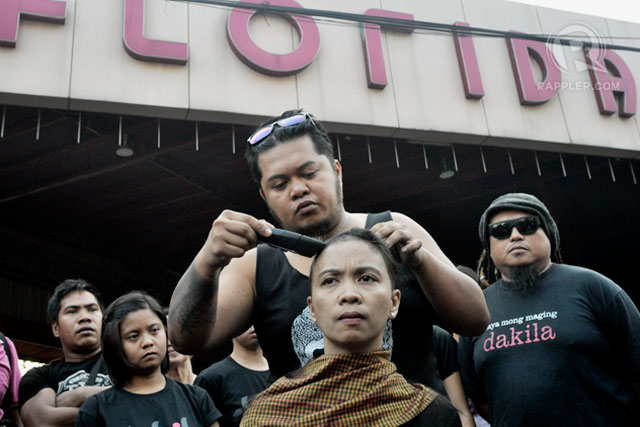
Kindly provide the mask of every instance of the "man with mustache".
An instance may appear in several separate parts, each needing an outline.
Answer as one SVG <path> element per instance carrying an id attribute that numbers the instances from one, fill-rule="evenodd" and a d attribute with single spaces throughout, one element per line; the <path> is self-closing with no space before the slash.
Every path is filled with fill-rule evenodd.
<path id="1" fill-rule="evenodd" d="M 493 284 L 484 291 L 492 322 L 485 332 L 477 337 L 461 337 L 459 348 L 461 371 L 467 393 L 493 426 L 626 426 L 639 425 L 640 355 L 640 313 L 626 293 L 611 280 L 591 270 L 560 263 L 558 227 L 546 206 L 535 196 L 523 193 L 512 193 L 497 197 L 480 218 L 479 235 L 486 252 L 481 268 Z"/>
<path id="2" fill-rule="evenodd" d="M 293 110 L 264 122 L 249 139 L 245 155 L 261 196 L 280 227 L 324 240 L 353 227 L 370 228 L 391 247 L 408 246 L 418 254 L 409 268 L 405 268 L 398 285 L 406 302 L 396 319 L 387 323 L 383 348 L 392 350 L 392 361 L 405 376 L 444 393 L 444 388 L 438 376 L 433 352 L 432 323 L 440 323 L 452 331 L 467 334 L 481 333 L 488 323 L 489 317 L 480 289 L 472 280 L 457 270 L 427 231 L 409 217 L 389 211 L 378 214 L 353 213 L 345 211 L 342 198 L 342 165 L 333 157 L 333 147 L 327 131 L 312 115 L 300 110 Z M 192 353 L 212 348 L 242 333 L 253 323 L 272 374 L 277 377 L 297 368 L 323 353 L 323 335 L 310 316 L 306 301 L 309 294 L 309 271 L 312 259 L 265 245 L 256 246 L 259 236 L 269 236 L 273 226 L 248 214 L 226 210 L 214 221 L 207 240 L 178 284 L 172 297 L 169 324 L 170 340 L 180 352 Z"/>
<path id="3" fill-rule="evenodd" d="M 41 367 L 31 369 L 21 380 L 19 390 L 19 399 L 20 413 L 25 426 L 41 427 L 75 425 L 79 407 L 91 396 L 112 385 L 101 356 L 102 300 L 97 290 L 89 283 L 81 279 L 69 279 L 62 282 L 55 290 L 48 303 L 48 313 L 53 333 L 60 340 L 64 357 Z"/>

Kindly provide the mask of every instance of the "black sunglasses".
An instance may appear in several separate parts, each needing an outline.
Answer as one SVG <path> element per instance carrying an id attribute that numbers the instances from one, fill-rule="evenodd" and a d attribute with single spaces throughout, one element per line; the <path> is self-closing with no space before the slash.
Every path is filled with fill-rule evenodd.
<path id="1" fill-rule="evenodd" d="M 276 126 L 279 127 L 288 127 L 297 125 L 309 119 L 314 126 L 316 126 L 311 117 L 308 113 L 305 112 L 284 118 L 277 121 L 259 129 L 250 136 L 247 140 L 248 144 L 255 146 L 265 140 L 272 133 Z"/>
<path id="2" fill-rule="evenodd" d="M 495 223 L 488 225 L 488 231 L 490 235 L 497 239 L 505 239 L 511 236 L 513 227 L 516 227 L 519 233 L 523 235 L 529 235 L 536 232 L 540 225 L 540 219 L 536 216 L 528 216 L 520 218 Z"/>

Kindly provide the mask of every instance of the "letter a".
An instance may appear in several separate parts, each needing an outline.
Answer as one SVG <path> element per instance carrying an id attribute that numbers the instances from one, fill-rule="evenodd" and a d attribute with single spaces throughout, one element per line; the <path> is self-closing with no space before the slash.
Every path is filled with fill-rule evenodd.
<path id="1" fill-rule="evenodd" d="M 609 115 L 614 114 L 617 108 L 614 92 L 621 95 L 619 114 L 620 117 L 630 117 L 634 115 L 636 111 L 636 101 L 637 97 L 634 77 L 626 64 L 619 55 L 614 52 L 606 49 L 602 58 L 595 58 L 589 49 L 584 49 L 584 53 L 588 66 L 590 78 L 594 87 L 594 92 L 601 115 Z M 609 69 L 613 75 L 609 75 Z"/>
<path id="2" fill-rule="evenodd" d="M 502 348 L 509 347 L 509 345 L 507 337 L 505 334 L 500 334 L 497 339 L 496 348 Z"/>
<path id="3" fill-rule="evenodd" d="M 556 334 L 554 333 L 553 332 L 551 326 L 544 326 L 542 329 L 541 339 L 544 340 L 552 340 L 556 338 Z"/>

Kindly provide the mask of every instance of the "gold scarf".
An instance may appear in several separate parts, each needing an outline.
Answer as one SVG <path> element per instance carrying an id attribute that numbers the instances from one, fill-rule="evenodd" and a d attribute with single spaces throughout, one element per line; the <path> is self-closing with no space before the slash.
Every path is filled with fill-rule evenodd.
<path id="1" fill-rule="evenodd" d="M 436 392 L 420 384 L 409 384 L 390 360 L 390 351 L 381 351 L 368 353 L 336 355 L 325 355 L 305 365 L 301 376 L 293 378 L 282 377 L 257 397 L 251 404 L 243 416 L 241 427 L 257 426 L 399 426 L 411 420 L 424 411 L 437 396 Z"/>

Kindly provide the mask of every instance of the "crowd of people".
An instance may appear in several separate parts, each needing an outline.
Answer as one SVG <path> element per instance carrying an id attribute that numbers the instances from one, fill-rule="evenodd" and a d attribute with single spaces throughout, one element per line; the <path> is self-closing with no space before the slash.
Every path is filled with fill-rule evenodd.
<path id="1" fill-rule="evenodd" d="M 561 264 L 559 229 L 545 204 L 532 194 L 509 193 L 495 199 L 479 220 L 479 236 L 484 249 L 477 272 L 456 268 L 425 229 L 409 217 L 398 212 L 352 213 L 343 208 L 342 165 L 334 158 L 332 142 L 323 126 L 310 114 L 296 109 L 262 123 L 248 140 L 245 156 L 260 193 L 278 227 L 320 239 L 325 246 L 312 258 L 259 243 L 275 226 L 248 213 L 225 210 L 215 219 L 206 241 L 174 290 L 168 312 L 154 298 L 141 291 L 126 293 L 104 309 L 98 290 L 84 280 L 65 280 L 55 290 L 47 308 L 53 333 L 59 340 L 65 357 L 28 372 L 20 381 L 15 375 L 15 350 L 0 333 L 0 396 L 7 423 L 29 426 L 387 426 L 471 426 L 488 421 L 492 426 L 635 426 L 640 422 L 640 315 L 627 294 L 608 278 L 585 268 Z M 207 352 L 232 340 L 232 355 L 195 375 L 189 355 Z"/>

